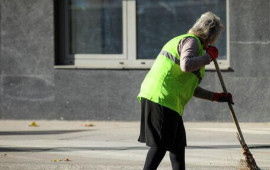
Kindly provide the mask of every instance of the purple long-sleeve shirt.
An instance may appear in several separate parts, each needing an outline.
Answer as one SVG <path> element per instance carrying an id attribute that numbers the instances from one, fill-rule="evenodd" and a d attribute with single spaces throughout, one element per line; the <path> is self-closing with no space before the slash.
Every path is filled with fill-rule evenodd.
<path id="1" fill-rule="evenodd" d="M 198 43 L 196 39 L 192 37 L 188 37 L 183 39 L 182 39 L 178 47 L 178 52 L 180 56 L 180 69 L 184 72 L 191 72 L 195 71 L 199 69 L 203 66 L 209 64 L 211 61 L 211 57 L 206 53 L 198 57 L 199 47 Z M 208 100 L 213 101 L 214 92 L 209 91 L 204 89 L 200 87 L 198 87 L 195 89 L 194 96 L 196 97 Z"/>

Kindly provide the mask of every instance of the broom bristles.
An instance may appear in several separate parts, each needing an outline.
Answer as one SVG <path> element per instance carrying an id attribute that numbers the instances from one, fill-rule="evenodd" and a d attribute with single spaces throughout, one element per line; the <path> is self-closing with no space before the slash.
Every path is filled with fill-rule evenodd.
<path id="1" fill-rule="evenodd" d="M 255 159 L 254 160 L 253 156 L 249 150 L 248 146 L 242 141 L 240 136 L 237 132 L 237 137 L 241 145 L 243 150 L 243 155 L 245 156 L 246 162 L 245 160 L 247 167 L 251 170 L 260 170 L 260 169 L 257 165 Z"/>

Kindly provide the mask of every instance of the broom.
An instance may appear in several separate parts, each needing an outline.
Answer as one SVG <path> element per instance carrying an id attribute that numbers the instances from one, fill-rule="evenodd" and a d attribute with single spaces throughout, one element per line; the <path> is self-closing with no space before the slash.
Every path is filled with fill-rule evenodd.
<path id="1" fill-rule="evenodd" d="M 228 105 L 230 109 L 231 115 L 233 119 L 237 129 L 238 133 L 237 132 L 237 137 L 239 141 L 243 151 L 243 155 L 244 155 L 246 160 L 245 160 L 247 167 L 251 170 L 260 170 L 260 169 L 257 165 L 254 158 L 249 150 L 249 148 L 246 143 L 240 128 L 237 118 L 231 103 L 228 102 Z M 219 66 L 215 58 L 213 61 L 219 78 L 222 88 L 225 93 L 228 93 L 220 71 Z"/>

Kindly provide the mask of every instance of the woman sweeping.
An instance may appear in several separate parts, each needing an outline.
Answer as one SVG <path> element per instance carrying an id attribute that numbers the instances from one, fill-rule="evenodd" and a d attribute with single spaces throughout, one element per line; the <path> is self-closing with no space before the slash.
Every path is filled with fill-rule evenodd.
<path id="1" fill-rule="evenodd" d="M 185 157 L 186 137 L 185 130 L 182 118 L 185 105 L 193 96 L 212 101 L 233 103 L 231 94 L 211 92 L 200 87 L 199 84 L 205 73 L 205 66 L 218 57 L 218 49 L 214 46 L 224 26 L 219 17 L 211 12 L 206 12 L 198 19 L 194 25 L 188 32 L 188 34 L 181 35 L 174 38 L 165 44 L 150 70 L 142 83 L 140 92 L 138 98 L 141 103 L 141 124 L 140 135 L 138 141 L 146 144 L 150 148 L 147 154 L 144 166 L 144 170 L 155 170 L 162 160 L 166 152 L 169 151 L 171 163 L 174 170 L 185 170 Z"/>

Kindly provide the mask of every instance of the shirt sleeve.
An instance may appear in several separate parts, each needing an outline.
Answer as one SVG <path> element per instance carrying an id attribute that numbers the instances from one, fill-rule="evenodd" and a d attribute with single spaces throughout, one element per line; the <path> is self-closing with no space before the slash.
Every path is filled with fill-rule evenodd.
<path id="1" fill-rule="evenodd" d="M 199 48 L 199 47 L 198 43 L 196 39 L 192 37 L 189 37 L 182 39 L 178 47 L 178 52 L 180 56 L 180 67 L 183 72 L 191 72 L 195 71 L 199 69 L 203 66 L 208 64 L 211 62 L 211 58 L 207 53 L 201 56 L 198 56 Z"/>
<path id="2" fill-rule="evenodd" d="M 199 86 L 195 89 L 194 96 L 195 97 L 207 100 L 213 101 L 214 94 L 215 93 L 204 89 Z"/>

